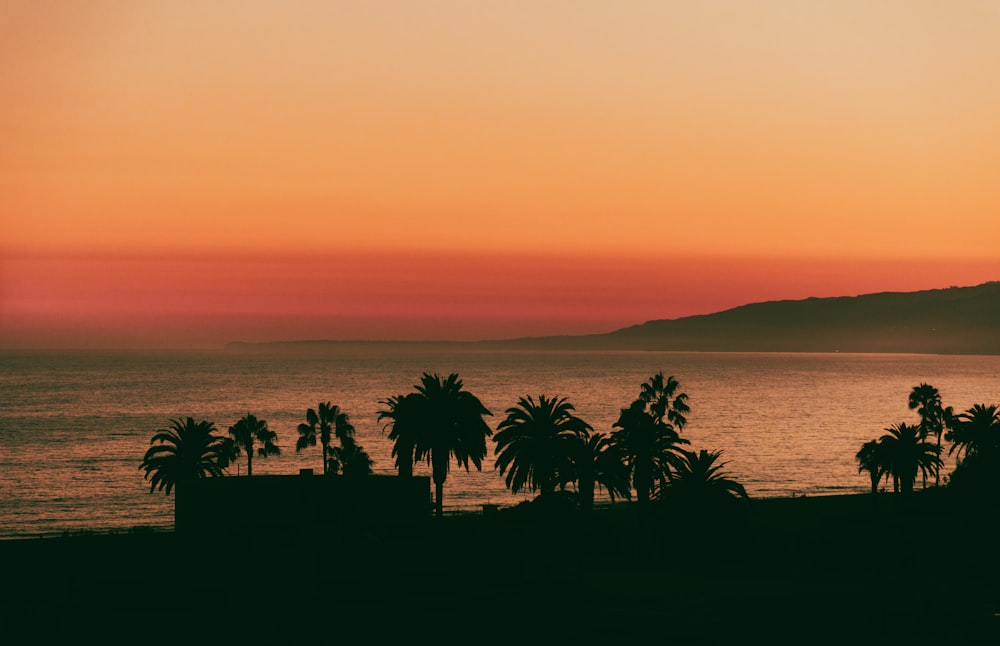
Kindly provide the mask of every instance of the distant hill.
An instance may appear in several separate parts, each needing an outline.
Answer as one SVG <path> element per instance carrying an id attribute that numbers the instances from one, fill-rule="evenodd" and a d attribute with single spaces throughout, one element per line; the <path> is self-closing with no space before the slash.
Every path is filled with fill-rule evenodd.
<path id="1" fill-rule="evenodd" d="M 701 351 L 708 352 L 841 352 L 866 353 L 973 354 L 1000 355 L 1000 281 L 969 287 L 954 287 L 914 292 L 887 292 L 848 297 L 815 298 L 754 303 L 707 315 L 652 321 L 600 335 L 556 336 L 473 342 L 306 341 L 258 344 L 230 344 L 226 350 L 238 352 L 291 351 L 303 352 L 363 350 L 378 346 L 397 346 L 428 351 L 478 349 Z"/>
<path id="2" fill-rule="evenodd" d="M 983 285 L 912 292 L 887 292 L 848 297 L 815 298 L 754 303 L 712 314 L 651 321 L 605 334 L 573 337 L 542 337 L 488 343 L 493 346 L 577 349 L 655 350 L 686 351 L 914 353 L 933 354 L 1000 354 L 1000 282 L 990 282 Z"/>

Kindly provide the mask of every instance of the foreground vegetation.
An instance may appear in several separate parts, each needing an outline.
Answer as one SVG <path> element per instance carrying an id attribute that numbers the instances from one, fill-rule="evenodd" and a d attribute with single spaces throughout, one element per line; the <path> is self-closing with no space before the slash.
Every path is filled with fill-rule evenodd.
<path id="1" fill-rule="evenodd" d="M 651 501 L 666 501 L 675 507 L 698 506 L 704 509 L 728 509 L 734 500 L 748 499 L 745 488 L 725 474 L 720 450 L 687 451 L 689 440 L 681 435 L 691 410 L 676 378 L 658 373 L 640 385 L 637 397 L 621 412 L 610 433 L 597 432 L 577 415 L 566 397 L 522 396 L 499 423 L 495 434 L 484 418 L 493 415 L 456 375 L 424 374 L 412 392 L 385 398 L 378 416 L 393 446 L 392 455 L 400 477 L 412 477 L 414 465 L 424 460 L 431 467 L 436 515 L 444 514 L 444 488 L 451 465 L 481 470 L 491 435 L 494 448 L 494 466 L 511 492 L 539 493 L 533 504 L 550 512 L 565 507 L 591 512 L 596 488 L 605 490 L 612 501 L 633 499 L 645 526 L 650 523 Z M 1000 406 L 978 404 L 959 414 L 943 404 L 939 390 L 923 382 L 909 392 L 908 404 L 920 420 L 889 425 L 882 436 L 864 443 L 855 456 L 860 472 L 869 474 L 873 495 L 882 483 L 892 482 L 892 491 L 905 497 L 913 494 L 918 476 L 924 486 L 940 487 L 945 441 L 957 463 L 945 484 L 957 494 L 995 498 L 1000 497 Z M 171 489 L 181 479 L 225 476 L 229 464 L 245 451 L 247 458 L 247 476 L 252 476 L 252 458 L 280 455 L 276 433 L 250 413 L 229 428 L 229 437 L 217 435 L 213 422 L 178 419 L 154 434 L 140 467 L 150 482 L 150 491 Z M 323 475 L 364 476 L 372 472 L 372 460 L 355 439 L 355 430 L 346 413 L 328 401 L 306 411 L 306 422 L 299 425 L 296 451 L 321 446 Z"/>
<path id="2" fill-rule="evenodd" d="M 593 508 L 595 489 L 604 489 L 612 500 L 635 498 L 643 517 L 649 516 L 649 502 L 663 498 L 710 503 L 748 496 L 743 486 L 726 476 L 720 451 L 690 451 L 683 448 L 690 443 L 681 434 L 691 410 L 677 380 L 659 373 L 640 385 L 636 399 L 622 410 L 611 434 L 595 432 L 591 425 L 575 415 L 574 407 L 565 397 L 525 396 L 507 410 L 493 437 L 495 465 L 511 492 L 538 492 L 539 505 L 565 504 L 566 499 L 586 512 Z M 431 467 L 436 515 L 444 515 L 444 487 L 451 464 L 481 470 L 493 431 L 484 419 L 492 414 L 475 395 L 466 390 L 456 373 L 443 377 L 425 373 L 413 391 L 384 399 L 377 419 L 385 423 L 399 477 L 411 477 L 414 465 L 425 460 Z M 167 495 L 179 479 L 221 476 L 242 449 L 248 456 L 247 476 L 252 476 L 251 460 L 255 450 L 260 457 L 280 454 L 275 435 L 264 422 L 249 414 L 230 428 L 230 437 L 216 436 L 213 422 L 174 419 L 170 428 L 156 432 L 140 466 L 151 483 L 150 492 L 164 488 Z M 354 440 L 354 428 L 345 412 L 327 402 L 306 411 L 306 423 L 300 424 L 296 451 L 321 445 L 323 475 L 363 476 L 371 473 L 371 458 Z M 558 492 L 562 502 L 552 502 Z"/>
<path id="3" fill-rule="evenodd" d="M 913 493 L 916 480 L 919 474 L 925 489 L 932 478 L 936 487 L 940 485 L 940 472 L 944 465 L 942 439 L 951 444 L 946 454 L 956 457 L 956 465 L 947 481 L 949 488 L 962 495 L 997 499 L 1000 494 L 1000 405 L 977 404 L 962 413 L 955 414 L 953 407 L 944 407 L 939 391 L 929 384 L 921 383 L 910 391 L 908 406 L 919 415 L 919 423 L 899 422 L 888 427 L 882 437 L 865 442 L 856 455 L 860 471 L 870 475 L 872 494 L 877 492 L 880 481 L 892 481 L 892 490 L 905 496 Z"/>

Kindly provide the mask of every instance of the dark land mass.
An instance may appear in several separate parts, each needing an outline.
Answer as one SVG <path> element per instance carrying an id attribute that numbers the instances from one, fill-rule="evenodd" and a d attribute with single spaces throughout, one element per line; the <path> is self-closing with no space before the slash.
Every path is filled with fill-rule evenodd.
<path id="1" fill-rule="evenodd" d="M 1000 355 L 1000 281 L 980 285 L 913 292 L 888 292 L 848 297 L 814 298 L 756 303 L 706 315 L 652 321 L 604 334 L 576 336 L 556 336 L 470 342 L 337 341 L 308 341 L 258 344 L 234 343 L 226 347 L 231 352 L 299 351 L 304 353 L 362 351 L 378 347 L 396 347 L 433 352 L 444 350 L 622 350 L 647 351 L 748 352 L 894 353 Z"/>
<path id="2" fill-rule="evenodd" d="M 207 541 L 166 532 L 0 541 L 3 570 L 0 616 L 6 635 L 31 643 L 101 642 L 166 643 L 302 643 L 306 640 L 360 643 L 610 644 L 633 643 L 694 644 L 1000 644 L 1000 558 L 995 548 L 1000 522 L 1000 506 L 951 500 L 944 490 L 930 490 L 905 498 L 890 494 L 753 500 L 725 515 L 673 510 L 656 521 L 643 544 L 634 503 L 616 503 L 588 518 L 523 505 L 490 513 L 445 517 L 387 531 L 372 527 L 326 536 L 246 536 Z"/>

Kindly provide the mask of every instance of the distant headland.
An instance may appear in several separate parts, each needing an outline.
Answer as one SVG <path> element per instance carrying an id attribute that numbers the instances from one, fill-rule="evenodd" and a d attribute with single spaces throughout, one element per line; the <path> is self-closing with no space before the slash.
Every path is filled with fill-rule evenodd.
<path id="1" fill-rule="evenodd" d="M 552 336 L 464 342 L 419 341 L 301 341 L 254 343 L 232 342 L 225 350 L 238 353 L 339 351 L 389 346 L 429 350 L 602 350 L 744 352 L 891 353 L 1000 355 L 1000 280 L 969 287 L 954 287 L 912 292 L 886 292 L 852 296 L 759 302 L 705 315 L 651 321 L 607 333 L 576 336 Z"/>

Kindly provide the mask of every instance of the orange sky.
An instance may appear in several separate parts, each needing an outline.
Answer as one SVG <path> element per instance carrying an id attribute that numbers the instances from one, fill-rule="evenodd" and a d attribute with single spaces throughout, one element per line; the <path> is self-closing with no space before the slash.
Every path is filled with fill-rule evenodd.
<path id="1" fill-rule="evenodd" d="M 543 1 L 535 3 L 120 0 L 54 3 L 6 0 L 0 11 L 0 347 L 123 345 L 213 346 L 235 338 L 482 338 L 605 331 L 644 320 L 703 313 L 757 300 L 933 288 L 1000 279 L 1000 38 L 1000 9 L 994 2 L 790 2 Z"/>

